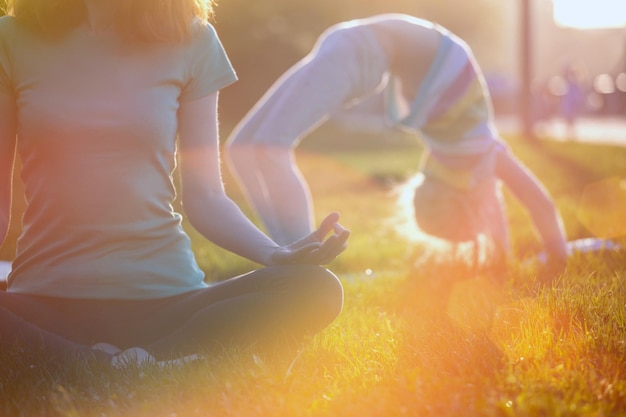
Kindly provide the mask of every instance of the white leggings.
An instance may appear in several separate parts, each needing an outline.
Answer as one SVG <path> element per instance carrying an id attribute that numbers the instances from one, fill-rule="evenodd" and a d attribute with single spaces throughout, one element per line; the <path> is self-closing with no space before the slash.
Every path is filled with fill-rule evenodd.
<path id="1" fill-rule="evenodd" d="M 280 77 L 236 127 L 228 140 L 225 154 L 230 168 L 242 187 L 244 192 L 272 238 L 279 244 L 288 244 L 313 231 L 313 208 L 309 190 L 294 162 L 292 151 L 302 137 L 321 124 L 333 113 L 345 106 L 374 93 L 383 82 L 387 71 L 387 60 L 383 50 L 370 28 L 340 24 L 324 32 L 311 52 Z"/>
<path id="2" fill-rule="evenodd" d="M 371 28 L 360 26 L 347 27 L 339 25 L 328 29 L 322 34 L 311 52 L 282 75 L 239 123 L 232 134 L 229 142 L 265 144 L 274 146 L 278 144 L 285 147 L 294 147 L 303 136 L 341 108 L 353 101 L 358 101 L 375 92 L 382 83 L 388 70 L 387 59 Z"/>

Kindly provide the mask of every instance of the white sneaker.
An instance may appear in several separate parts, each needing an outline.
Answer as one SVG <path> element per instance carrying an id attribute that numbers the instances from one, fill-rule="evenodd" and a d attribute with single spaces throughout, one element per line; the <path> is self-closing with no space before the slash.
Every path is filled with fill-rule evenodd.
<path id="1" fill-rule="evenodd" d="M 111 361 L 111 365 L 115 368 L 120 369 L 125 368 L 131 366 L 142 366 L 148 364 L 156 364 L 157 362 L 155 358 L 149 353 L 145 350 L 139 347 L 133 347 L 117 353 L 113 357 Z"/>
<path id="2" fill-rule="evenodd" d="M 165 368 L 179 368 L 183 366 L 202 359 L 201 355 L 194 354 L 179 358 L 163 361 L 158 361 L 147 351 L 139 347 L 133 347 L 120 352 L 119 350 L 112 358 L 111 365 L 115 368 L 120 369 L 133 366 L 155 365 L 162 369 Z"/>

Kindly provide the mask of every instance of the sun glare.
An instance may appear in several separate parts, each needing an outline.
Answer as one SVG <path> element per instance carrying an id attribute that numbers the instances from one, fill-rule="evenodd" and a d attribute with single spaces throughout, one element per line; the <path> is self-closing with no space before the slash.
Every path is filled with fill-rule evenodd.
<path id="1" fill-rule="evenodd" d="M 554 20 L 558 25 L 584 29 L 615 27 L 626 27 L 626 2 L 613 0 L 553 0 L 553 6 Z"/>

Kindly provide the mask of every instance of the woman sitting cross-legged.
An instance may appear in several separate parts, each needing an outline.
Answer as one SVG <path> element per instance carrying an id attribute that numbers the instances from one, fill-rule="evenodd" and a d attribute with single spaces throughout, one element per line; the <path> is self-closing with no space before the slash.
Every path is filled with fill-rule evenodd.
<path id="1" fill-rule="evenodd" d="M 325 328 L 342 310 L 343 290 L 336 276 L 322 266 L 344 251 L 349 232 L 338 223 L 338 214 L 328 215 L 319 228 L 287 244 L 278 245 L 250 222 L 225 192 L 220 173 L 217 120 L 218 91 L 237 79 L 213 26 L 208 21 L 213 3 L 209 0 L 167 0 L 156 2 L 129 0 L 11 0 L 8 16 L 0 18 L 0 241 L 5 239 L 9 223 L 12 175 L 16 148 L 20 157 L 27 204 L 6 291 L 0 292 L 0 349 L 4 352 L 17 346 L 22 353 L 54 361 L 95 358 L 115 365 L 130 359 L 165 361 L 231 346 L 256 346 L 270 348 L 284 335 L 296 340 Z M 267 267 L 211 285 L 206 283 L 172 203 L 176 195 L 172 177 L 179 156 L 183 206 L 191 224 L 209 241 Z"/>

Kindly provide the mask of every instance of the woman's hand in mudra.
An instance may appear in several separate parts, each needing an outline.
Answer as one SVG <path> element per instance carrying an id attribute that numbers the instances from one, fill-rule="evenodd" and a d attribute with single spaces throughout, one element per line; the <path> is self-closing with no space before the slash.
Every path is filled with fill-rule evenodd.
<path id="1" fill-rule="evenodd" d="M 322 265 L 330 263 L 342 252 L 347 248 L 347 242 L 350 232 L 338 223 L 339 217 L 339 213 L 331 213 L 322 221 L 320 225 L 315 231 L 301 239 L 291 244 L 280 247 L 272 257 L 274 264 L 315 264 Z"/>

